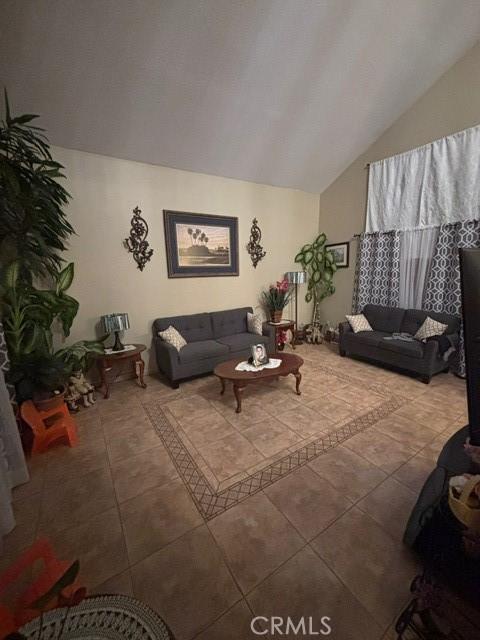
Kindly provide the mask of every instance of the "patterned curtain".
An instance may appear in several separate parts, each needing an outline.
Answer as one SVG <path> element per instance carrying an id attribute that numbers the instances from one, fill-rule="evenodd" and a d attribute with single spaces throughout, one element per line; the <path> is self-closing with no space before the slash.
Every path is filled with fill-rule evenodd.
<path id="1" fill-rule="evenodd" d="M 392 232 L 363 234 L 359 237 L 358 244 L 352 308 L 353 313 L 359 313 L 367 303 L 389 306 L 398 306 L 399 298 L 400 266 L 400 232 L 396 231 Z"/>
<path id="2" fill-rule="evenodd" d="M 429 277 L 426 284 L 423 305 L 424 310 L 461 315 L 461 287 L 460 283 L 459 248 L 475 248 L 480 247 L 480 221 L 474 220 L 441 226 L 433 258 Z M 463 340 L 463 331 L 461 331 L 460 344 L 457 355 L 456 361 L 452 363 L 452 369 L 461 376 L 465 376 L 465 360 Z"/>

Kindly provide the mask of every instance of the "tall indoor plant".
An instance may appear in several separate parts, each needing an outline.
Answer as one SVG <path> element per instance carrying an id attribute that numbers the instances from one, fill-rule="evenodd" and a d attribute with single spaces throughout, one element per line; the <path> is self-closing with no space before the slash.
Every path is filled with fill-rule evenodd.
<path id="1" fill-rule="evenodd" d="M 54 352 L 52 334 L 53 328 L 58 320 L 64 337 L 68 336 L 79 306 L 77 301 L 66 293 L 72 283 L 74 275 L 73 262 L 63 268 L 64 261 L 61 255 L 70 236 L 74 231 L 67 219 L 64 209 L 71 197 L 59 181 L 64 178 L 62 165 L 52 158 L 49 144 L 41 129 L 31 123 L 37 116 L 28 114 L 12 118 L 7 96 L 5 92 L 5 117 L 0 126 L 0 238 L 1 316 L 11 364 L 11 379 L 21 391 L 21 400 L 32 395 L 36 387 L 42 391 L 52 390 L 51 387 L 65 385 L 73 368 L 87 365 L 87 353 L 103 350 L 103 345 L 97 341 L 84 341 Z"/>
<path id="2" fill-rule="evenodd" d="M 302 268 L 307 274 L 308 282 L 305 300 L 314 303 L 312 323 L 318 322 L 318 308 L 321 301 L 335 292 L 335 288 L 333 284 L 333 278 L 334 274 L 337 270 L 333 253 L 326 248 L 327 237 L 323 232 L 317 236 L 313 243 L 304 245 L 300 251 L 295 257 L 295 262 L 301 264 Z"/>

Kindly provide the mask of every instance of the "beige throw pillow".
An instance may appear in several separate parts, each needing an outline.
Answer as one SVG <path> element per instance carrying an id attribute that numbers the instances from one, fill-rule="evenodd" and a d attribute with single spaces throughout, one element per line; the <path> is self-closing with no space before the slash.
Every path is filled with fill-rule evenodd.
<path id="1" fill-rule="evenodd" d="M 166 330 L 158 332 L 158 334 L 164 341 L 173 346 L 179 351 L 184 347 L 187 343 L 183 337 L 173 326 L 169 326 Z"/>
<path id="2" fill-rule="evenodd" d="M 345 315 L 352 329 L 355 333 L 362 331 L 371 331 L 373 330 L 371 326 L 366 317 L 362 314 L 355 315 Z"/>
<path id="3" fill-rule="evenodd" d="M 262 327 L 263 323 L 262 318 L 258 315 L 248 312 L 247 313 L 247 320 L 248 332 L 259 335 L 262 335 Z"/>
<path id="4" fill-rule="evenodd" d="M 449 325 L 438 322 L 428 316 L 427 317 L 421 326 L 415 334 L 414 338 L 420 341 L 423 341 L 430 337 L 442 335 L 448 327 Z"/>

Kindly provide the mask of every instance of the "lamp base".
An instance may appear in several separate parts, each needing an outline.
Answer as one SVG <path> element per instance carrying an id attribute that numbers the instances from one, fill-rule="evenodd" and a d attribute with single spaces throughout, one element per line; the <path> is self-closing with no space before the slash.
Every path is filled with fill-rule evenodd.
<path id="1" fill-rule="evenodd" d="M 119 331 L 115 331 L 115 342 L 112 348 L 112 351 L 120 351 L 124 350 L 124 346 L 121 342 L 119 335 Z"/>

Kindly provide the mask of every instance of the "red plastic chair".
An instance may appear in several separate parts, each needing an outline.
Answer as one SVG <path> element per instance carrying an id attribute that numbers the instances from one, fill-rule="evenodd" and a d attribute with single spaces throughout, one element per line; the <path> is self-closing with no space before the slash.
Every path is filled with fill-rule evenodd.
<path id="1" fill-rule="evenodd" d="M 78 441 L 76 426 L 74 420 L 70 414 L 65 403 L 56 408 L 45 411 L 39 411 L 30 399 L 21 405 L 20 411 L 22 419 L 31 427 L 33 434 L 32 454 L 46 451 L 51 444 L 61 440 L 65 441 L 72 447 L 76 445 Z"/>
<path id="2" fill-rule="evenodd" d="M 67 602 L 71 603 L 79 601 L 85 597 L 86 590 L 77 583 L 75 576 L 77 569 L 72 575 L 72 563 L 68 561 L 57 560 L 47 539 L 39 539 L 0 575 L 0 639 L 39 615 L 42 611 L 62 606 Z M 6 602 L 9 587 L 13 587 L 29 569 L 38 573 L 28 585 L 26 589 L 10 603 Z M 48 603 L 42 607 L 36 606 L 36 601 L 49 593 L 53 588 L 55 592 L 52 598 L 48 597 Z M 62 588 L 62 583 L 68 582 L 67 586 Z"/>

